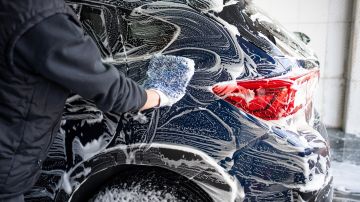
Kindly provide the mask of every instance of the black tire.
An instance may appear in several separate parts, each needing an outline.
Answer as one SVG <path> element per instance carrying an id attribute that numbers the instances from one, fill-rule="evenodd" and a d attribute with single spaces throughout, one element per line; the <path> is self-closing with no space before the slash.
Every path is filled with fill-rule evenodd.
<path id="1" fill-rule="evenodd" d="M 208 194 L 192 181 L 172 171 L 163 168 L 144 166 L 122 166 L 118 168 L 114 168 L 108 169 L 89 178 L 74 194 L 71 201 L 87 201 L 91 202 L 108 201 L 124 201 L 128 202 L 153 201 L 166 201 L 170 202 L 175 201 L 191 201 L 204 202 L 213 201 Z"/>

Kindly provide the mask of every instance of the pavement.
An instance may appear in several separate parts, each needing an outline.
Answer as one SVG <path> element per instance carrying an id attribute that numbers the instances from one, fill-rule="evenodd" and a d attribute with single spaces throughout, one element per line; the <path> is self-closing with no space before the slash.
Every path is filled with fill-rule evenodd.
<path id="1" fill-rule="evenodd" d="M 334 179 L 334 202 L 360 202 L 360 136 L 348 134 L 336 129 L 328 129 L 328 134 L 329 136 L 332 154 L 332 167 Z"/>

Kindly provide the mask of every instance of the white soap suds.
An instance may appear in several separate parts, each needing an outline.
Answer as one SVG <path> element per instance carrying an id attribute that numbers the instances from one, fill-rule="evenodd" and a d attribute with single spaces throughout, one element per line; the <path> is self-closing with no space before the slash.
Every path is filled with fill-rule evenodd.
<path id="1" fill-rule="evenodd" d="M 187 0 L 187 4 L 188 4 L 199 9 L 203 11 L 207 11 L 211 10 L 218 13 L 222 11 L 224 6 L 223 1 L 221 0 Z"/>
<path id="2" fill-rule="evenodd" d="M 104 136 L 100 136 L 99 139 L 95 139 L 90 142 L 87 142 L 84 146 L 81 142 L 78 137 L 75 138 L 73 142 L 73 147 L 74 153 L 79 155 L 85 160 L 91 157 L 92 157 L 103 150 L 107 145 L 109 141 L 105 139 L 104 140 Z"/>
<path id="3" fill-rule="evenodd" d="M 146 115 L 140 112 L 139 112 L 135 115 L 133 115 L 134 122 L 135 121 L 136 121 L 142 124 L 144 124 L 148 122 L 149 121 L 147 117 L 145 116 Z"/>
<path id="4" fill-rule="evenodd" d="M 62 188 L 67 194 L 71 194 L 72 190 L 72 186 L 70 182 L 69 174 L 65 172 L 62 176 Z"/>
<path id="5" fill-rule="evenodd" d="M 98 202 L 132 202 L 136 201 L 147 202 L 173 202 L 178 201 L 176 197 L 171 193 L 166 193 L 164 194 L 160 191 L 158 191 L 154 189 L 143 189 L 138 185 L 130 189 L 116 188 L 114 187 L 110 189 L 108 188 L 107 187 L 105 191 L 101 192 L 97 195 L 91 200 L 89 201 Z"/>
<path id="6" fill-rule="evenodd" d="M 239 31 L 237 27 L 236 26 L 229 23 L 221 18 L 216 16 L 216 15 L 209 13 L 210 16 L 218 22 L 224 26 L 231 36 L 234 42 L 237 52 L 239 55 L 238 61 L 234 61 L 233 60 L 234 64 L 223 64 L 225 68 L 231 76 L 233 80 L 234 80 L 244 73 L 245 69 L 244 62 L 244 57 L 246 56 L 239 44 L 238 42 L 237 44 L 237 36 L 241 36 Z"/>

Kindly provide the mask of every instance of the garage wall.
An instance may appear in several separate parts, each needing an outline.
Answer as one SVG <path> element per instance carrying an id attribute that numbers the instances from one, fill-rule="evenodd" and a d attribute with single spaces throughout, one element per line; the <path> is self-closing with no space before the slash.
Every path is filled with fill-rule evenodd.
<path id="1" fill-rule="evenodd" d="M 321 64 L 321 76 L 320 85 L 317 92 L 316 101 L 317 108 L 322 115 L 323 121 L 328 127 L 343 128 L 346 80 L 345 78 L 349 49 L 350 32 L 351 28 L 353 0 L 254 0 L 255 3 L 281 23 L 291 31 L 298 31 L 303 32 L 308 35 L 311 39 L 309 46 L 313 48 L 319 57 Z"/>
<path id="2" fill-rule="evenodd" d="M 360 101 L 359 103 L 360 97 L 360 0 L 355 0 L 353 8 L 353 15 L 350 46 L 350 53 L 348 69 L 346 76 L 347 80 L 347 85 L 345 109 L 344 128 L 345 133 L 358 134 L 360 137 L 360 126 L 359 122 L 360 114 Z"/>

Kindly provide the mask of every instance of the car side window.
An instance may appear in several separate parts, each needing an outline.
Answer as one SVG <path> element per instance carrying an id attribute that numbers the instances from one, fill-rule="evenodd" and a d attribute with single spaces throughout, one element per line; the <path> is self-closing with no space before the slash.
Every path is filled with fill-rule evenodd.
<path id="1" fill-rule="evenodd" d="M 128 34 L 126 40 L 126 46 L 129 58 L 134 58 L 134 59 L 145 56 L 152 55 L 162 51 L 164 49 L 169 45 L 170 45 L 176 34 L 177 29 L 174 25 L 167 22 L 158 18 L 148 15 L 136 14 L 132 13 L 128 18 Z"/>
<path id="2" fill-rule="evenodd" d="M 174 25 L 158 18 L 138 12 L 134 12 L 116 7 L 91 5 L 73 4 L 72 7 L 78 15 L 81 22 L 86 33 L 93 38 L 101 52 L 103 59 L 117 63 L 118 62 L 136 61 L 141 60 L 162 51 L 164 49 L 171 43 L 178 30 Z"/>
<path id="3" fill-rule="evenodd" d="M 115 7 L 107 6 L 90 5 L 76 4 L 71 4 L 70 7 L 74 10 L 82 24 L 83 28 L 88 35 L 94 40 L 98 47 L 101 53 L 103 59 L 113 59 L 114 55 L 118 53 L 123 47 L 123 42 L 122 37 L 125 33 L 126 36 L 126 22 L 122 18 L 122 14 L 120 10 Z"/>
<path id="4" fill-rule="evenodd" d="M 110 11 L 106 8 L 99 8 L 83 5 L 80 14 L 80 20 L 82 23 L 84 30 L 93 38 L 101 52 L 103 58 L 112 58 L 114 51 L 114 46 L 116 46 L 116 40 L 119 38 L 113 37 L 120 34 L 117 23 L 113 22 L 117 20 L 112 19 L 114 16 L 112 16 Z M 115 19 L 118 17 L 115 15 Z"/>

